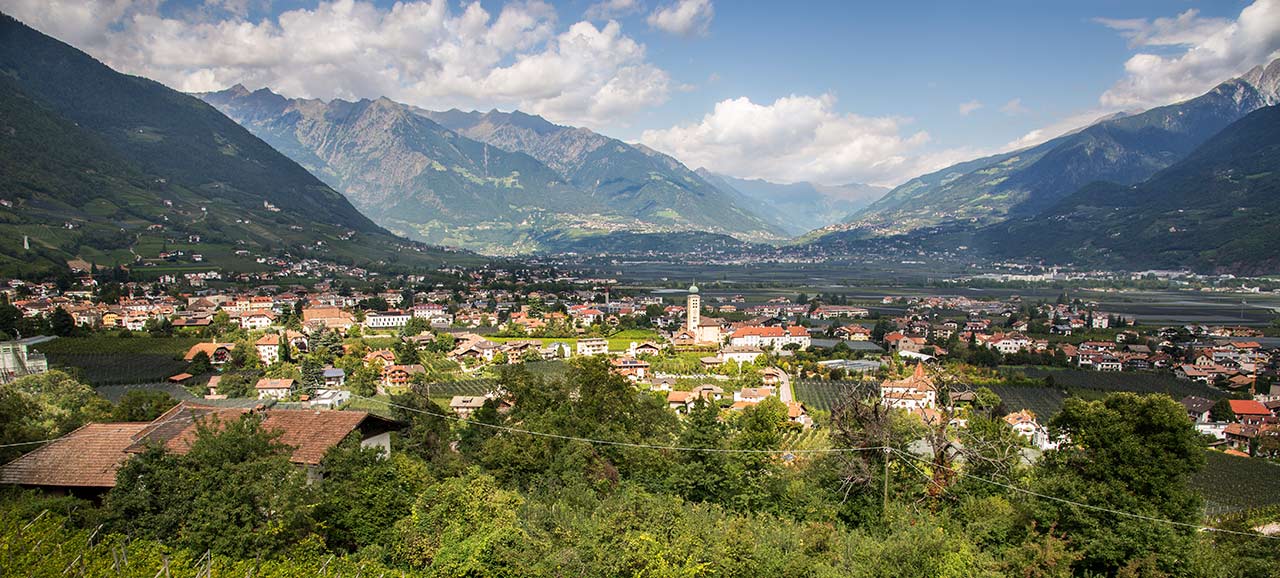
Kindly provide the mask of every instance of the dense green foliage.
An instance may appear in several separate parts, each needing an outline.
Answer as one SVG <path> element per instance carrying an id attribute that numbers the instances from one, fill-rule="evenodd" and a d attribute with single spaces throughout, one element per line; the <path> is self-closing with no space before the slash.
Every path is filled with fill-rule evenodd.
<path id="1" fill-rule="evenodd" d="M 129 461 L 101 505 L 15 493 L 0 500 L 0 556 L 20 574 L 48 575 L 83 563 L 87 575 L 156 575 L 167 557 L 176 576 L 208 565 L 226 575 L 313 576 L 321 566 L 351 574 L 419 576 L 618 575 L 1003 576 L 1139 575 L 1144 576 L 1217 576 L 1257 570 L 1280 553 L 1276 542 L 1243 536 L 1208 535 L 1153 519 L 1200 524 L 1200 503 L 1188 482 L 1203 463 L 1203 450 L 1180 405 L 1163 395 L 1114 394 L 1099 401 L 1071 400 L 1050 426 L 1071 440 L 1033 467 L 1020 459 L 1024 443 L 1004 422 L 976 409 L 967 430 L 952 432 L 963 445 L 961 460 L 942 464 L 910 448 L 926 432 L 918 420 L 872 401 L 843 397 L 822 430 L 800 431 L 775 399 L 735 413 L 702 402 L 678 420 L 658 395 L 638 391 L 599 359 L 582 359 L 547 377 L 512 365 L 497 380 L 514 406 L 502 407 L 492 400 L 464 423 L 418 391 L 392 396 L 389 413 L 406 426 L 394 437 L 391 457 L 347 439 L 324 458 L 319 481 L 307 484 L 308 473 L 288 463 L 288 452 L 251 414 L 231 422 L 203 423 L 189 452 L 178 456 L 153 447 Z M 32 556 L 24 536 L 88 543 L 75 555 L 38 547 Z M 894 452 L 788 453 L 780 449 L 883 447 Z M 1040 498 L 1027 491 L 1151 518 L 1141 519 Z M 119 568 L 125 535 L 130 539 L 127 572 Z M 1215 522 L 1242 530 L 1251 521 L 1232 518 Z M 38 388 L 60 400 L 62 387 Z"/>

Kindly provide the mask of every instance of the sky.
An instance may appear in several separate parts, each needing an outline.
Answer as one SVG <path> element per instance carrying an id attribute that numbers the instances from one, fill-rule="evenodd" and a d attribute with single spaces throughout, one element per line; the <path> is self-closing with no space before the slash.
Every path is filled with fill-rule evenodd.
<path id="1" fill-rule="evenodd" d="M 268 87 L 291 98 L 387 98 L 431 109 L 517 109 L 661 150 L 688 164 L 743 178 L 840 184 L 858 182 L 890 186 L 953 163 L 1038 143 L 1115 112 L 1140 110 L 1189 98 L 1280 55 L 1280 0 L 1225 1 L 917 2 L 650 0 L 479 1 L 429 0 L 0 0 L 0 10 L 87 52 L 122 72 L 146 76 L 187 92 L 218 90 L 239 83 L 253 89 Z"/>

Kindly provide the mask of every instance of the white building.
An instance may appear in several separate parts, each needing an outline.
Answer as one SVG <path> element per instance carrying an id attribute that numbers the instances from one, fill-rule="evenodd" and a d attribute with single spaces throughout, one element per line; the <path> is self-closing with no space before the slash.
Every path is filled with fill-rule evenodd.
<path id="1" fill-rule="evenodd" d="M 27 375 L 44 373 L 48 371 L 48 362 L 44 355 L 29 348 L 34 345 L 49 339 L 45 337 L 33 337 L 19 340 L 0 342 L 0 383 L 6 383 L 14 379 Z"/>
<path id="2" fill-rule="evenodd" d="M 585 338 L 578 341 L 576 347 L 576 354 L 580 356 L 584 356 L 603 355 L 608 353 L 608 343 L 607 339 L 599 338 Z"/>
<path id="3" fill-rule="evenodd" d="M 375 312 L 370 312 L 365 315 L 364 327 L 371 329 L 398 328 L 405 326 L 413 315 L 407 312 L 395 310 Z"/>

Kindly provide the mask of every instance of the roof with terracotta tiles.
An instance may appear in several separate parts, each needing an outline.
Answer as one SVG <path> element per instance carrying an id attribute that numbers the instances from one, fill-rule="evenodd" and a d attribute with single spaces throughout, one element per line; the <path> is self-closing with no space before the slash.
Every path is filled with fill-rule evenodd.
<path id="1" fill-rule="evenodd" d="M 0 484 L 13 484 L 31 486 L 106 488 L 115 486 L 116 471 L 128 456 L 124 450 L 134 443 L 134 436 L 150 425 L 144 422 L 120 422 L 122 423 L 88 424 L 65 436 L 0 467 Z"/>

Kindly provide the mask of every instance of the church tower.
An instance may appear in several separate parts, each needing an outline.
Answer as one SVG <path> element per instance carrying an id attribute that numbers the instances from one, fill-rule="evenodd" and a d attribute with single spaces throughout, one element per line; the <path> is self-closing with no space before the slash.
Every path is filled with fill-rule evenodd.
<path id="1" fill-rule="evenodd" d="M 696 284 L 690 286 L 686 302 L 686 329 L 696 336 L 700 324 L 701 302 L 698 288 Z"/>

